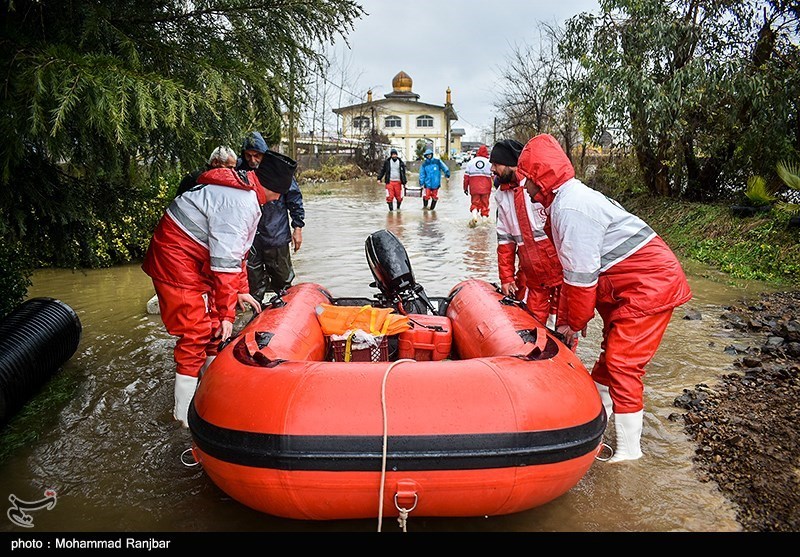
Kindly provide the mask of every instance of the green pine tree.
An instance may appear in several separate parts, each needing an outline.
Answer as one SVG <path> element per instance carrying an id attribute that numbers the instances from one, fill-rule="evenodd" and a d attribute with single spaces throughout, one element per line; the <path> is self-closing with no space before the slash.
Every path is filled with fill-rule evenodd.
<path id="1" fill-rule="evenodd" d="M 15 246 L 18 241 L 32 254 L 22 267 L 29 269 L 37 266 L 96 267 L 130 260 L 141 255 L 175 181 L 172 175 L 199 166 L 217 144 L 227 144 L 237 150 L 245 132 L 257 128 L 272 145 L 279 140 L 283 107 L 300 105 L 307 94 L 303 87 L 288 88 L 290 64 L 297 75 L 309 75 L 321 61 L 315 47 L 348 32 L 365 11 L 353 0 L 221 0 L 217 1 L 121 0 L 99 2 L 0 0 L 0 55 L 5 79 L 0 94 L 0 212 L 8 217 L 0 221 L 0 242 Z"/>

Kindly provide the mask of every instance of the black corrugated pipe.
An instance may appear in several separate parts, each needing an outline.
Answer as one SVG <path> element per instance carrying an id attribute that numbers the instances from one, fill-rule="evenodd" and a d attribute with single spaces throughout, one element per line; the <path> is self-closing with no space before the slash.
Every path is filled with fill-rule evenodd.
<path id="1" fill-rule="evenodd" d="M 74 310 L 64 303 L 52 298 L 41 297 L 26 300 L 0 321 L 0 424 L 4 425 L 9 420 L 24 406 L 77 350 L 82 330 L 80 321 Z"/>

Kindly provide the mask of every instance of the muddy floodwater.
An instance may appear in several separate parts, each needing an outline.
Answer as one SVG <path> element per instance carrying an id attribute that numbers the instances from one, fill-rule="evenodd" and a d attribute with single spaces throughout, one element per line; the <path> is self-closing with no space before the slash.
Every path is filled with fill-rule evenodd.
<path id="1" fill-rule="evenodd" d="M 137 264 L 108 269 L 83 271 L 45 270 L 35 273 L 29 295 L 57 298 L 76 310 L 84 329 L 78 350 L 60 371 L 74 379 L 74 393 L 46 422 L 38 437 L 0 466 L 0 498 L 36 501 L 49 488 L 58 493 L 56 506 L 32 511 L 33 526 L 26 529 L 0 519 L 0 532 L 376 532 L 377 520 L 315 522 L 283 519 L 253 511 L 222 493 L 199 468 L 183 465 L 180 455 L 190 447 L 190 434 L 173 422 L 173 339 L 166 333 L 158 316 L 146 313 L 147 301 L 155 294 L 150 281 Z M 672 404 L 681 391 L 729 372 L 735 359 L 722 351 L 729 343 L 749 341 L 722 329 L 719 317 L 725 305 L 765 290 L 760 284 L 729 282 L 723 275 L 684 261 L 695 298 L 677 311 L 646 377 L 643 459 L 611 465 L 598 460 L 573 490 L 543 506 L 514 515 L 451 519 L 409 516 L 407 532 L 739 532 L 734 509 L 712 482 L 702 483 L 691 464 L 695 446 L 684 433 L 682 420 L 670 420 L 669 415 L 682 412 Z M 306 219 L 303 247 L 293 256 L 298 282 L 316 282 L 328 288 L 334 296 L 373 296 L 372 277 L 363 251 L 367 235 L 384 227 L 397 235 L 407 250 L 416 278 L 429 295 L 445 295 L 461 280 L 474 277 L 497 283 L 495 220 L 469 228 L 469 198 L 463 194 L 460 170 L 442 188 L 436 211 L 423 211 L 420 198 L 406 198 L 400 211 L 388 212 L 383 187 L 372 179 L 315 187 L 318 191 L 305 197 Z M 596 317 L 577 352 L 589 369 L 598 353 L 600 322 Z M 381 532 L 399 532 L 396 518 L 384 518 Z M 702 319 L 684 319 L 688 310 L 700 312 Z"/>

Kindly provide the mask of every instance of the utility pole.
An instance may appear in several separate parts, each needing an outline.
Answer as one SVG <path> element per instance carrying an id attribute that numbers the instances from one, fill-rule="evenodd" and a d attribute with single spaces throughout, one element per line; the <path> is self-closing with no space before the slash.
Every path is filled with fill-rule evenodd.
<path id="1" fill-rule="evenodd" d="M 375 109 L 374 105 L 370 107 L 371 111 L 371 128 L 370 133 L 369 154 L 370 162 L 374 161 L 376 157 L 376 137 L 375 114 Z"/>
<path id="2" fill-rule="evenodd" d="M 295 76 L 294 65 L 293 62 L 290 66 L 289 101 L 289 110 L 287 142 L 288 156 L 295 160 L 297 159 L 296 149 L 295 126 L 295 108 L 294 104 L 295 100 L 294 95 L 294 82 Z"/>
<path id="3" fill-rule="evenodd" d="M 493 135 L 493 144 L 497 142 L 497 117 L 494 118 Z"/>

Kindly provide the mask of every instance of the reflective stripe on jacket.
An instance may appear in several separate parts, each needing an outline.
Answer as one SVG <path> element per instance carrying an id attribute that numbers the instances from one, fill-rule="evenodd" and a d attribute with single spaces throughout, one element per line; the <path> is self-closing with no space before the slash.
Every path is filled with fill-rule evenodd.
<path id="1" fill-rule="evenodd" d="M 572 330 L 581 330 L 594 315 L 595 307 L 605 306 L 611 318 L 650 315 L 678 306 L 691 299 L 691 291 L 681 266 L 674 254 L 662 239 L 640 218 L 628 212 L 617 203 L 573 178 L 555 190 L 552 204 L 548 210 L 554 243 L 564 269 L 564 284 L 562 295 L 568 298 L 569 315 L 564 317 Z"/>
<path id="2" fill-rule="evenodd" d="M 501 282 L 506 283 L 514 282 L 515 272 L 515 258 L 519 257 L 519 265 L 528 285 L 540 287 L 553 287 L 562 283 L 562 268 L 552 242 L 545 232 L 546 216 L 544 209 L 540 204 L 533 204 L 524 189 L 518 186 L 511 188 L 500 188 L 495 194 L 497 209 L 496 223 L 498 247 L 498 269 Z M 524 208 L 527 213 L 527 219 L 530 224 L 526 230 L 520 227 L 519 212 Z"/>
<path id="3" fill-rule="evenodd" d="M 191 290 L 212 292 L 221 318 L 234 320 L 238 293 L 248 291 L 244 261 L 254 237 L 256 228 L 261 212 L 255 191 L 222 184 L 207 184 L 184 193 L 173 200 L 157 226 L 142 265 L 144 272 L 153 278 L 171 285 Z M 228 180 L 220 173 L 219 182 Z"/>

